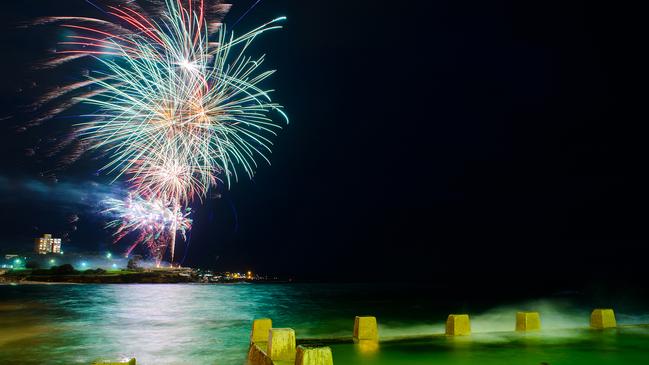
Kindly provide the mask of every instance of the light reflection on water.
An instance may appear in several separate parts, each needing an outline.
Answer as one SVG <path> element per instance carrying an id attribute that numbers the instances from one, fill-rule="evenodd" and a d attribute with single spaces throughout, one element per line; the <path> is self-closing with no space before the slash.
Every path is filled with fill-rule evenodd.
<path id="1" fill-rule="evenodd" d="M 649 359 L 649 327 L 623 328 L 602 331 L 583 329 L 563 329 L 553 330 L 548 333 L 480 333 L 469 336 L 453 337 L 439 336 L 435 338 L 381 343 L 378 353 L 365 354 L 362 348 L 343 345 L 332 345 L 335 365 L 432 365 L 519 365 L 524 364 L 537 365 L 541 364 L 600 365 L 645 364 Z"/>
<path id="2" fill-rule="evenodd" d="M 132 356 L 138 358 L 138 364 L 197 364 L 242 365 L 245 359 L 251 322 L 253 318 L 270 317 L 276 326 L 294 328 L 298 337 L 319 337 L 350 336 L 355 315 L 374 314 L 379 318 L 381 337 L 426 334 L 443 331 L 443 322 L 449 308 L 456 307 L 457 303 L 441 302 L 437 295 L 421 296 L 428 291 L 406 286 L 301 284 L 227 285 L 161 284 L 133 284 L 129 285 L 38 285 L 0 286 L 0 364 L 88 364 L 95 359 L 113 359 Z M 567 323 L 579 325 L 586 323 L 590 309 L 553 302 L 526 303 L 541 310 L 544 328 Z M 504 330 L 512 327 L 516 305 L 494 310 L 470 308 L 474 330 L 486 328 Z M 388 364 L 405 349 L 414 351 L 409 357 L 416 363 L 429 363 L 424 352 L 430 345 L 382 345 L 376 359 L 377 363 Z M 353 347 L 336 346 L 334 354 L 336 364 L 354 363 Z M 511 341 L 499 335 L 472 336 L 472 344 L 497 345 Z M 621 322 L 631 323 L 641 317 L 619 314 Z M 567 340 L 556 337 L 557 343 Z"/>
<path id="3" fill-rule="evenodd" d="M 57 364 L 84 363 L 101 358 L 137 357 L 138 363 L 175 364 L 189 363 L 204 364 L 241 364 L 245 355 L 251 319 L 260 315 L 281 317 L 271 299 L 281 297 L 276 291 L 283 291 L 281 286 L 264 286 L 261 292 L 259 286 L 245 285 L 223 285 L 215 286 L 193 285 L 53 285 L 10 287 L 9 301 L 4 301 L 0 315 L 4 335 L 0 335 L 0 363 L 9 358 L 20 359 L 20 363 L 42 363 L 36 360 L 47 353 L 47 363 Z M 2 293 L 7 292 L 8 287 L 1 287 Z"/>
<path id="4" fill-rule="evenodd" d="M 348 307 L 331 299 L 330 295 L 336 286 L 321 286 L 268 284 L 258 285 L 243 284 L 237 285 L 119 284 L 115 285 L 36 285 L 0 286 L 0 328 L 0 364 L 12 359 L 22 364 L 41 364 L 46 354 L 46 364 L 86 364 L 95 359 L 112 359 L 133 356 L 137 358 L 139 364 L 242 364 L 245 358 L 252 318 L 271 317 L 276 325 L 296 328 L 298 336 L 322 336 L 349 335 L 355 311 L 372 308 L 371 303 L 358 302 Z M 354 289 L 340 289 L 336 295 L 341 295 Z"/>

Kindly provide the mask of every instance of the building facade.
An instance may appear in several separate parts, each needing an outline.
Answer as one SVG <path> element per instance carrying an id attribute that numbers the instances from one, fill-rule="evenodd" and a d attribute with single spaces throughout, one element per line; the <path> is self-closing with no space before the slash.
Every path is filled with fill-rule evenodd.
<path id="1" fill-rule="evenodd" d="M 51 234 L 44 234 L 43 237 L 37 238 L 35 240 L 35 252 L 39 254 L 57 253 L 57 254 L 61 253 L 61 238 L 53 238 Z"/>

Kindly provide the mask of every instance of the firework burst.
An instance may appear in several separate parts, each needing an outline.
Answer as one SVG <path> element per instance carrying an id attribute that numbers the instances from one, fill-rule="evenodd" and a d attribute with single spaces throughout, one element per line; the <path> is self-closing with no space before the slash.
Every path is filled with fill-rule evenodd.
<path id="1" fill-rule="evenodd" d="M 137 236 L 126 252 L 127 257 L 138 244 L 145 244 L 159 265 L 168 246 L 169 236 L 179 234 L 185 240 L 187 230 L 191 229 L 192 221 L 190 217 L 191 208 L 180 209 L 161 199 L 144 199 L 136 195 L 130 195 L 125 201 L 114 199 L 108 199 L 104 201 L 106 208 L 102 213 L 113 218 L 106 226 L 115 230 L 114 235 L 115 241 L 119 241 L 126 236 L 135 232 Z"/>
<path id="2" fill-rule="evenodd" d="M 126 1 L 116 6 L 107 6 L 105 11 L 113 17 L 112 21 L 83 17 L 58 17 L 39 19 L 38 24 L 58 23 L 72 32 L 59 45 L 58 58 L 47 62 L 46 68 L 89 57 L 96 59 L 101 68 L 90 73 L 85 81 L 75 83 L 46 94 L 34 107 L 39 108 L 55 104 L 31 123 L 36 125 L 79 104 L 91 107 L 95 111 L 82 115 L 88 120 L 75 126 L 75 134 L 89 149 L 101 151 L 108 161 L 100 170 L 118 177 L 125 176 L 130 183 L 135 198 L 130 197 L 126 202 L 110 201 L 107 213 L 122 212 L 123 223 L 111 222 L 110 227 L 117 228 L 117 241 L 127 232 L 138 230 L 141 234 L 129 251 L 139 243 L 146 243 L 155 255 L 160 256 L 162 242 L 168 242 L 173 260 L 176 235 L 180 228 L 189 229 L 182 220 L 174 219 L 167 225 L 147 225 L 130 211 L 140 207 L 157 208 L 153 211 L 179 212 L 196 198 L 203 199 L 211 187 L 220 181 L 229 186 L 242 173 L 251 178 L 256 170 L 258 158 L 267 161 L 272 145 L 271 139 L 281 127 L 272 114 L 287 122 L 282 106 L 272 101 L 271 91 L 261 85 L 274 71 L 261 69 L 265 57 L 251 58 L 245 53 L 255 38 L 266 31 L 281 28 L 278 24 L 284 17 L 275 19 L 240 36 L 228 31 L 222 21 L 230 6 L 219 1 L 193 0 L 165 0 L 163 5 L 147 12 L 133 1 Z"/>

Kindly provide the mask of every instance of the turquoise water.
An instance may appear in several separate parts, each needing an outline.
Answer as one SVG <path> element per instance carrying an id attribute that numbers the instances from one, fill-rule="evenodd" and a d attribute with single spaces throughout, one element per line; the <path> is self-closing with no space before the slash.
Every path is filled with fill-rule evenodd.
<path id="1" fill-rule="evenodd" d="M 445 299 L 428 288 L 408 285 L 254 284 L 224 285 L 175 284 L 134 285 L 40 285 L 0 286 L 0 364 L 87 364 L 93 360 L 136 356 L 139 364 L 244 364 L 252 318 L 271 317 L 275 326 L 295 328 L 298 338 L 351 336 L 354 315 L 371 314 L 379 318 L 381 338 L 440 333 L 447 313 L 462 311 L 471 313 L 474 336 L 455 340 L 442 337 L 415 341 L 383 343 L 377 352 L 362 352 L 352 345 L 334 345 L 335 364 L 452 364 L 495 363 L 538 364 L 545 361 L 551 364 L 587 364 L 638 363 L 649 359 L 649 329 L 633 328 L 610 331 L 577 331 L 563 328 L 587 326 L 591 307 L 580 304 L 580 300 L 568 298 L 512 303 L 470 305 Z M 540 310 L 544 329 L 541 333 L 522 337 L 516 334 L 481 333 L 513 330 L 515 310 Z M 637 311 L 633 313 L 618 312 L 618 322 L 622 324 L 649 322 L 649 317 Z M 520 362 L 511 359 L 514 355 Z"/>

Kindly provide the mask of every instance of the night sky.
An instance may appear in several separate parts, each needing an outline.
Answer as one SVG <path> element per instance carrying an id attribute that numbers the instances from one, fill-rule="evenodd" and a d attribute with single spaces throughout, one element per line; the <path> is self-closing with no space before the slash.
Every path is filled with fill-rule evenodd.
<path id="1" fill-rule="evenodd" d="M 483 283 L 499 282 L 514 271 L 517 277 L 539 282 L 593 282 L 613 278 L 626 279 L 646 276 L 648 202 L 646 169 L 647 71 L 645 24 L 640 12 L 616 3 L 597 4 L 591 1 L 360 1 L 290 1 L 264 0 L 234 27 L 240 33 L 276 16 L 287 15 L 286 29 L 262 36 L 250 54 L 267 53 L 266 66 L 279 70 L 267 84 L 276 90 L 275 99 L 285 106 L 291 121 L 276 140 L 270 166 L 261 165 L 253 181 L 242 180 L 229 190 L 214 191 L 204 204 L 194 204 L 194 224 L 188 250 L 179 249 L 185 265 L 226 270 L 252 270 L 310 280 L 440 280 L 473 278 Z M 56 119 L 47 126 L 20 133 L 16 129 L 28 119 L 21 107 L 51 86 L 82 78 L 78 68 L 41 72 L 31 70 L 61 38 L 56 27 L 20 29 L 21 22 L 46 15 L 103 15 L 83 0 L 3 2 L 0 39 L 2 46 L 1 118 L 13 116 L 1 121 L 0 194 L 3 227 L 0 242 L 2 250 L 31 249 L 32 237 L 44 232 L 69 233 L 68 248 L 79 251 L 115 250 L 101 216 L 97 214 L 96 197 L 121 189 L 119 183 L 108 186 L 110 176 L 95 174 L 102 158 L 90 154 L 77 164 L 54 172 L 56 180 L 47 173 L 57 162 L 44 156 L 48 138 L 60 138 L 69 119 Z M 225 22 L 235 22 L 254 1 L 236 1 Z"/>

